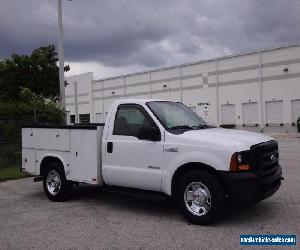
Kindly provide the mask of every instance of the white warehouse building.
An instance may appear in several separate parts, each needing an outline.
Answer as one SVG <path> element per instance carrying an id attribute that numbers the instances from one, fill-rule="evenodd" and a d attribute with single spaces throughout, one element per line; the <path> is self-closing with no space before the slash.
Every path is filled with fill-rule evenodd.
<path id="1" fill-rule="evenodd" d="M 216 126 L 233 127 L 259 131 L 271 131 L 296 132 L 295 124 L 300 114 L 300 45 L 291 45 L 281 47 L 261 50 L 249 53 L 227 56 L 169 67 L 154 69 L 142 72 L 102 79 L 94 80 L 93 73 L 86 73 L 65 78 L 68 83 L 66 90 L 66 110 L 68 114 L 68 121 L 72 123 L 103 123 L 113 100 L 124 98 L 151 98 L 181 101 L 193 110 L 209 123 Z"/>

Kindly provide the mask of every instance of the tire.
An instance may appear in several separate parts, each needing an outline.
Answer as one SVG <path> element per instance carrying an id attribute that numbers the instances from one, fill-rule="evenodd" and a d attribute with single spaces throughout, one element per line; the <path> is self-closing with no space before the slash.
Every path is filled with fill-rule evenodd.
<path id="1" fill-rule="evenodd" d="M 46 194 L 50 201 L 59 202 L 67 200 L 70 197 L 73 190 L 73 184 L 72 182 L 67 180 L 62 166 L 61 163 L 57 162 L 51 162 L 47 167 L 44 173 L 43 178 L 43 187 Z"/>
<path id="2" fill-rule="evenodd" d="M 176 196 L 181 212 L 183 215 L 190 223 L 198 225 L 208 225 L 212 223 L 219 217 L 220 217 L 226 205 L 226 199 L 224 189 L 222 185 L 218 179 L 214 175 L 210 173 L 205 171 L 192 171 L 188 173 L 181 178 L 178 183 L 178 190 Z"/>

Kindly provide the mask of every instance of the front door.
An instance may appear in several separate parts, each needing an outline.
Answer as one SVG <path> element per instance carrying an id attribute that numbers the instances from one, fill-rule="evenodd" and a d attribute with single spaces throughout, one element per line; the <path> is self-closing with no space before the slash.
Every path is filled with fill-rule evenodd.
<path id="1" fill-rule="evenodd" d="M 133 104 L 121 104 L 117 109 L 113 126 L 109 130 L 107 139 L 102 143 L 106 143 L 105 158 L 103 164 L 105 184 L 121 186 L 143 189 L 159 191 L 161 186 L 163 155 L 163 139 L 159 141 L 138 140 L 137 135 L 142 127 L 153 126 L 157 126 L 150 116 L 141 105 Z"/>

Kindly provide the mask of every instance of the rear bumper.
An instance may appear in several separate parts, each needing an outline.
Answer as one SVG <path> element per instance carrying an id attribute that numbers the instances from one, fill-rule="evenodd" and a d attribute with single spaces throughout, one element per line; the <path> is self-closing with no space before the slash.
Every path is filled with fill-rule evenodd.
<path id="1" fill-rule="evenodd" d="M 226 186 L 228 197 L 230 201 L 237 203 L 254 203 L 261 200 L 265 199 L 273 195 L 279 188 L 281 184 L 282 176 L 282 170 L 279 165 L 276 172 L 271 176 L 267 178 L 263 178 L 254 173 L 250 172 L 240 173 L 236 173 L 225 171 L 220 171 L 220 173 Z"/>

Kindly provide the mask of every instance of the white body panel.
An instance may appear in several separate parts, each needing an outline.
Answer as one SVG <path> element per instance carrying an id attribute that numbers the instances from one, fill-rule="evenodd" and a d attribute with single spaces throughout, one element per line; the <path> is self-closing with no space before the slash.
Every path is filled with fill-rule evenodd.
<path id="1" fill-rule="evenodd" d="M 45 157 L 50 156 L 60 159 L 64 166 L 67 179 L 85 183 L 115 185 L 163 192 L 171 196 L 171 186 L 173 175 L 178 168 L 188 163 L 201 163 L 209 166 L 217 170 L 228 171 L 232 154 L 240 151 L 249 150 L 252 145 L 272 140 L 271 137 L 256 133 L 236 130 L 212 128 L 187 131 L 181 134 L 172 134 L 165 130 L 146 104 L 154 99 L 127 99 L 113 102 L 107 116 L 104 128 L 100 126 L 95 129 L 85 129 L 79 128 L 75 129 L 70 126 L 58 129 L 42 128 L 26 128 L 22 130 L 23 139 L 22 150 L 23 158 L 22 170 L 38 175 L 40 174 L 40 165 Z M 144 110 L 147 118 L 153 121 L 161 132 L 161 141 L 152 141 L 140 140 L 133 136 L 118 135 L 114 133 L 115 117 L 120 104 L 133 104 Z M 113 144 L 112 151 L 108 150 L 108 142 Z M 60 138 L 64 138 L 64 142 L 60 142 Z"/>
<path id="2" fill-rule="evenodd" d="M 108 185 L 113 185 L 136 188 L 150 190 L 160 191 L 163 161 L 163 142 L 142 141 L 134 137 L 126 136 L 113 136 L 108 139 L 114 143 L 113 153 L 111 154 L 106 153 L 103 167 L 105 172 L 104 179 Z M 151 169 L 150 166 L 153 166 L 159 169 Z"/>

